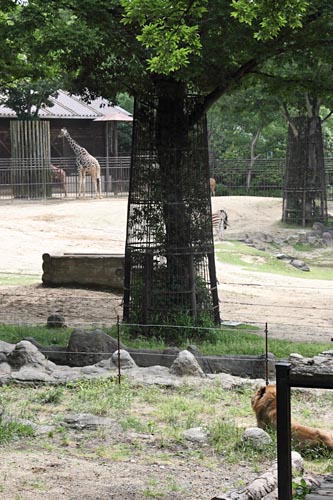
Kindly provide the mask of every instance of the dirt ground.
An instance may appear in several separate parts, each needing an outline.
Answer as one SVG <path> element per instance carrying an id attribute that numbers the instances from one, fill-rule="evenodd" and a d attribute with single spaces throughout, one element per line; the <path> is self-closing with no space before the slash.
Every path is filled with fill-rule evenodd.
<path id="1" fill-rule="evenodd" d="M 1 202 L 1 228 L 0 275 L 12 274 L 35 275 L 37 284 L 28 286 L 0 286 L 0 319 L 6 322 L 32 324 L 45 323 L 49 314 L 55 311 L 62 312 L 68 325 L 104 325 L 113 324 L 117 315 L 122 315 L 121 296 L 98 291 L 66 288 L 46 288 L 41 286 L 42 266 L 42 254 L 83 253 L 124 253 L 126 229 L 127 197 L 97 200 L 91 199 L 81 200 L 75 199 L 40 202 Z M 307 279 L 301 270 L 299 278 L 247 271 L 238 266 L 229 265 L 217 261 L 217 275 L 219 283 L 219 294 L 222 319 L 228 321 L 252 322 L 264 328 L 267 322 L 269 336 L 303 341 L 315 339 L 329 342 L 332 336 L 333 312 L 332 304 L 333 282 Z M 281 200 L 274 198 L 240 197 L 213 197 L 212 201 L 213 209 L 223 208 L 227 211 L 230 225 L 225 234 L 225 242 L 262 232 L 278 237 L 298 230 L 281 228 L 280 222 L 282 210 Z"/>
<path id="2" fill-rule="evenodd" d="M 232 465 L 223 463 L 223 456 L 215 468 L 202 465 L 192 457 L 190 449 L 187 453 L 175 451 L 166 461 L 161 461 L 154 441 L 147 447 L 149 460 L 133 456 L 127 460 L 120 461 L 81 454 L 81 442 L 89 440 L 91 447 L 103 446 L 106 450 L 109 442 L 121 437 L 112 435 L 107 439 L 78 432 L 66 437 L 67 441 L 58 446 L 41 437 L 27 446 L 23 440 L 1 448 L 0 500 L 111 500 L 141 500 L 147 497 L 186 500 L 209 500 L 221 490 L 233 488 L 241 478 L 246 484 L 257 476 L 251 464 L 243 463 Z M 2 202 L 0 227 L 1 235 L 0 271 L 2 275 L 36 275 L 36 282 L 41 282 L 43 253 L 97 252 L 124 253 L 127 205 L 125 197 L 99 200 L 63 200 L 48 202 Z M 263 326 L 267 322 L 272 336 L 297 340 L 331 340 L 333 313 L 332 307 L 333 283 L 292 277 L 251 272 L 219 262 L 217 268 L 222 315 L 224 320 L 241 321 L 252 321 Z M 15 323 L 45 323 L 48 315 L 55 310 L 63 313 L 69 325 L 96 325 L 113 323 L 117 313 L 121 313 L 121 297 L 97 291 L 63 288 L 47 288 L 36 284 L 27 286 L 0 286 L 0 320 Z M 293 231 L 280 228 L 281 200 L 268 198 L 234 197 L 217 198 L 212 199 L 213 209 L 224 208 L 228 213 L 230 225 L 225 234 L 226 242 L 260 231 L 275 235 Z M 175 479 L 182 491 L 172 491 L 171 484 Z"/>

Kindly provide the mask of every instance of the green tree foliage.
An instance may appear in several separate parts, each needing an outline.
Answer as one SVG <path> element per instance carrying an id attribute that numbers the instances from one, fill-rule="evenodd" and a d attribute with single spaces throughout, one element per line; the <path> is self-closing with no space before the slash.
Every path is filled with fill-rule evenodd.
<path id="1" fill-rule="evenodd" d="M 133 1 L 127 0 L 74 0 L 70 2 L 63 0 L 35 0 L 19 6 L 15 2 L 7 1 L 7 9 L 2 9 L 1 25 L 6 27 L 6 39 L 15 45 L 25 43 L 30 59 L 33 55 L 35 71 L 39 74 L 43 73 L 47 64 L 54 66 L 58 61 L 71 79 L 73 90 L 94 95 L 102 95 L 115 101 L 117 92 L 127 92 L 131 95 L 137 95 L 153 87 L 156 81 L 167 78 L 185 83 L 189 91 L 199 92 L 205 96 L 200 112 L 205 112 L 218 98 L 237 84 L 269 58 L 278 55 L 285 56 L 309 43 L 319 45 L 319 36 L 315 37 L 316 30 L 326 22 L 331 10 L 328 2 L 321 0 L 313 1 L 310 7 L 305 0 L 277 2 L 272 0 L 254 2 L 221 0 L 176 1 L 166 0 Z M 326 38 L 328 44 L 329 34 L 322 30 L 320 38 Z"/>
<path id="2" fill-rule="evenodd" d="M 38 115 L 41 108 L 45 106 L 52 106 L 53 104 L 49 97 L 56 97 L 60 86 L 60 79 L 50 80 L 41 80 L 33 81 L 30 77 L 12 82 L 0 87 L 1 96 L 0 97 L 0 103 L 5 105 L 16 112 L 17 117 L 20 119 L 38 119 Z"/>
<path id="3" fill-rule="evenodd" d="M 285 156 L 287 130 L 285 122 L 281 114 L 278 103 L 275 98 L 264 91 L 259 85 L 250 88 L 241 90 L 224 96 L 209 110 L 208 119 L 210 138 L 210 144 L 216 158 L 236 158 L 247 159 L 259 157 L 281 157 Z"/>
<path id="4" fill-rule="evenodd" d="M 168 284 L 171 294 L 189 280 L 190 270 L 185 267 L 183 258 L 172 252 L 173 248 L 191 249 L 192 242 L 186 219 L 186 203 L 182 183 L 177 181 L 185 170 L 179 154 L 173 162 L 170 151 L 182 151 L 189 142 L 193 127 L 214 103 L 228 92 L 234 91 L 267 61 L 280 55 L 282 61 L 296 51 L 308 46 L 313 48 L 330 43 L 332 9 L 328 0 L 314 0 L 311 4 L 304 0 L 137 0 L 32 0 L 22 4 L 7 0 L 5 9 L 7 40 L 18 46 L 21 40 L 30 61 L 34 61 L 33 67 L 38 74 L 43 72 L 47 63 L 52 68 L 61 67 L 68 77 L 67 89 L 89 97 L 102 96 L 114 102 L 119 91 L 143 99 L 147 93 L 155 94 L 157 101 L 155 129 L 152 134 L 163 184 L 163 218 L 167 233 L 165 237 L 167 261 Z M 186 117 L 185 104 L 189 93 L 201 96 Z"/>
<path id="5" fill-rule="evenodd" d="M 28 23 L 24 22 L 23 15 L 28 2 L 22 0 L 14 1 L 7 0 L 1 3 L 0 12 L 0 41 L 2 49 L 0 56 L 0 102 L 15 111 L 20 119 L 37 119 L 40 107 L 53 105 L 48 97 L 55 96 L 62 82 L 62 71 L 52 51 L 47 53 L 47 59 L 44 53 L 38 50 L 38 43 L 42 36 L 42 31 L 37 29 L 31 31 Z"/>

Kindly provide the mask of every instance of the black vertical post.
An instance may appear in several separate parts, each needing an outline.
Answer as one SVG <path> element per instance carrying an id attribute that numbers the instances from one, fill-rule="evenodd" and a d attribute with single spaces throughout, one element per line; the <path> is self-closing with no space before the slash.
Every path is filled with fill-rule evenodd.
<path id="1" fill-rule="evenodd" d="M 118 383 L 120 386 L 121 380 L 121 365 L 120 346 L 120 331 L 119 314 L 117 317 L 117 340 L 118 354 L 117 352 L 118 360 Z"/>
<path id="2" fill-rule="evenodd" d="M 269 383 L 269 376 L 268 357 L 268 325 L 266 321 L 265 328 L 265 377 L 266 385 L 270 384 Z"/>
<path id="3" fill-rule="evenodd" d="M 219 307 L 219 300 L 217 286 L 217 284 L 215 262 L 214 252 L 208 252 L 208 260 L 209 272 L 211 292 L 212 296 L 213 308 L 213 317 L 215 325 L 220 325 L 221 323 Z"/>
<path id="4" fill-rule="evenodd" d="M 292 474 L 291 451 L 291 420 L 290 397 L 290 385 L 289 380 L 290 364 L 281 362 L 276 364 L 276 376 L 277 398 L 277 447 L 278 469 L 278 500 L 292 500 Z"/>
<path id="5" fill-rule="evenodd" d="M 148 248 L 144 256 L 144 270 L 143 268 L 144 285 L 142 301 L 142 320 L 143 324 L 147 324 L 147 322 L 151 321 L 151 293 L 152 289 L 153 267 L 153 250 Z"/>

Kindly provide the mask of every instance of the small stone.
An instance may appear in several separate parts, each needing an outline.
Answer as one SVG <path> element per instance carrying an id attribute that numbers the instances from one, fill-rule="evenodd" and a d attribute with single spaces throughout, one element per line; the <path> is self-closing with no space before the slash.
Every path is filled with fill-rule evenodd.
<path id="1" fill-rule="evenodd" d="M 261 429 L 257 427 L 252 427 L 254 428 L 248 428 L 243 434 L 242 438 L 243 442 L 250 444 L 253 448 L 257 449 L 261 449 L 266 446 L 272 443 L 272 440 L 268 433 L 262 429 Z"/>
<path id="2" fill-rule="evenodd" d="M 310 269 L 304 261 L 297 259 L 293 259 L 290 263 L 292 266 L 303 271 L 310 271 Z"/>
<path id="3" fill-rule="evenodd" d="M 58 313 L 52 313 L 47 319 L 47 327 L 52 328 L 66 327 L 65 326 L 65 317 Z"/>
<path id="4" fill-rule="evenodd" d="M 201 427 L 196 427 L 198 428 L 193 428 L 185 430 L 183 433 L 184 438 L 189 441 L 194 442 L 203 443 L 208 441 L 209 434 L 206 430 Z"/>

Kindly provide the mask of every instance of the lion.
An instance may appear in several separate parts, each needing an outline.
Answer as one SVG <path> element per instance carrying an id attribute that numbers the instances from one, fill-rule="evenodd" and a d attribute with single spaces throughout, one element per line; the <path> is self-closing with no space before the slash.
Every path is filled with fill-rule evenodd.
<path id="1" fill-rule="evenodd" d="M 276 428 L 276 387 L 273 383 L 268 385 L 258 388 L 251 400 L 252 407 L 256 415 L 257 423 L 257 427 L 264 429 L 268 427 Z M 291 433 L 294 440 L 301 445 L 308 447 L 326 446 L 329 451 L 333 451 L 333 437 L 328 432 L 315 428 L 302 425 L 292 419 L 291 422 Z"/>

